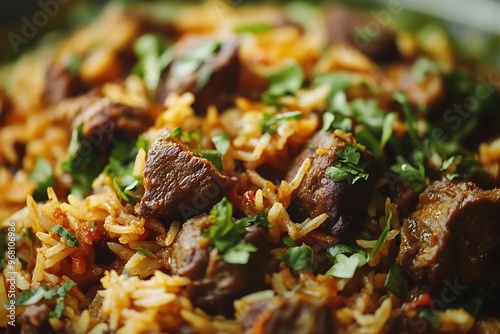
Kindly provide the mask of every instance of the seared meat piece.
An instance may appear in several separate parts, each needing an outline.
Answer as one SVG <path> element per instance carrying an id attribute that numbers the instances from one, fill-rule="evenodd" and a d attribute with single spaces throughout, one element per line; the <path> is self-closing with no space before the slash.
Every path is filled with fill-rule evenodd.
<path id="1" fill-rule="evenodd" d="M 181 276 L 186 276 L 193 280 L 201 278 L 204 274 L 209 262 L 210 254 L 210 249 L 208 237 L 202 235 L 202 231 L 210 227 L 211 223 L 208 215 L 204 214 L 193 218 L 184 223 L 173 245 L 169 262 L 172 272 Z"/>
<path id="2" fill-rule="evenodd" d="M 49 316 L 51 309 L 45 304 L 40 305 L 31 305 L 26 308 L 22 313 L 17 320 L 18 326 L 20 323 L 20 333 L 32 334 L 51 333 L 51 327 L 49 323 Z"/>
<path id="3" fill-rule="evenodd" d="M 183 144 L 175 143 L 167 138 L 159 138 L 150 146 L 143 174 L 145 191 L 138 210 L 140 214 L 146 217 L 153 217 L 167 220 L 184 220 L 209 210 L 224 197 L 228 189 L 230 179 L 221 174 L 208 160 L 196 156 Z"/>
<path id="4" fill-rule="evenodd" d="M 45 77 L 45 85 L 43 95 L 43 101 L 49 105 L 54 104 L 67 97 L 75 96 L 84 93 L 88 88 L 79 76 L 71 73 L 66 66 L 62 64 L 54 63 L 47 69 Z"/>
<path id="5" fill-rule="evenodd" d="M 223 261 L 216 250 L 209 245 L 209 239 L 201 233 L 212 224 L 208 215 L 201 215 L 185 222 L 172 247 L 169 262 L 173 274 L 189 277 L 193 281 L 188 290 L 191 298 L 195 306 L 201 307 L 206 313 L 232 315 L 233 309 L 233 301 L 249 293 L 265 288 L 265 274 L 270 272 L 270 265 L 273 260 L 267 245 L 265 232 L 262 228 L 254 226 L 248 227 L 244 239 L 258 248 L 258 252 L 252 254 L 248 263 L 244 265 L 232 264 Z"/>
<path id="6" fill-rule="evenodd" d="M 153 116 L 148 114 L 147 110 L 141 108 L 128 106 L 120 103 L 113 102 L 106 98 L 89 98 L 89 102 L 84 105 L 79 113 L 74 118 L 72 122 L 73 127 L 76 127 L 83 122 L 83 137 L 89 139 L 94 145 L 99 146 L 105 143 L 110 143 L 116 135 L 120 136 L 133 138 L 143 132 L 154 123 Z"/>
<path id="7" fill-rule="evenodd" d="M 3 118 L 12 107 L 12 103 L 8 95 L 4 90 L 0 88 L 0 120 L 1 122 Z"/>
<path id="8" fill-rule="evenodd" d="M 195 110 L 198 114 L 205 114 L 207 109 L 211 105 L 215 105 L 219 110 L 223 109 L 229 105 L 231 95 L 235 92 L 239 74 L 240 64 L 238 56 L 238 50 L 239 42 L 237 38 L 231 38 L 223 42 L 210 57 L 203 62 L 199 68 L 189 75 L 185 75 L 186 62 L 185 57 L 192 49 L 180 55 L 174 60 L 164 81 L 160 82 L 156 95 L 156 101 L 162 104 L 170 93 L 175 92 L 179 93 L 192 92 L 195 96 L 195 102 L 193 106 Z"/>
<path id="9" fill-rule="evenodd" d="M 352 46 L 376 61 L 387 62 L 399 58 L 399 53 L 396 46 L 395 39 L 395 34 L 372 18 L 344 7 L 340 6 L 329 6 L 325 13 L 328 41 L 332 43 L 346 44 Z"/>
<path id="10" fill-rule="evenodd" d="M 500 189 L 485 191 L 468 182 L 453 183 L 447 180 L 446 182 L 437 182 L 420 195 L 418 209 L 408 218 L 404 222 L 401 232 L 401 243 L 397 260 L 403 267 L 404 271 L 409 278 L 416 282 L 425 282 L 433 286 L 440 286 L 448 280 L 453 281 L 457 279 L 475 285 L 487 285 L 500 280 L 500 207 Z"/>
<path id="11" fill-rule="evenodd" d="M 294 294 L 284 297 L 275 297 L 268 301 L 260 301 L 253 304 L 248 309 L 242 316 L 238 317 L 238 321 L 240 325 L 241 332 L 249 334 L 257 333 L 268 334 L 326 334 L 335 333 L 334 320 L 333 322 L 332 310 L 327 304 L 319 300 L 299 294 Z"/>
<path id="12" fill-rule="evenodd" d="M 295 176 L 298 169 L 306 158 L 311 158 L 311 167 L 304 177 L 299 187 L 293 192 L 291 209 L 297 209 L 299 213 L 308 217 L 314 217 L 324 213 L 328 215 L 327 221 L 323 224 L 322 229 L 326 234 L 338 236 L 346 232 L 356 219 L 365 214 L 366 208 L 371 197 L 372 177 L 365 181 L 361 179 L 350 185 L 347 181 L 335 182 L 325 174 L 326 169 L 331 166 L 338 160 L 337 153 L 341 150 L 345 149 L 346 145 L 344 141 L 331 132 L 320 131 L 309 142 L 306 147 L 293 162 L 285 179 L 289 181 Z M 366 172 L 370 174 L 371 158 L 367 152 L 360 150 L 361 160 L 367 162 Z"/>

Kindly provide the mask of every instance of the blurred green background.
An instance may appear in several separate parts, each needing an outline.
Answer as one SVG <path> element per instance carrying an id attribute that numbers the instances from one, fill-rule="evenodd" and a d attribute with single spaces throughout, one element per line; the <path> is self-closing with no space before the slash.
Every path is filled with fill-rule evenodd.
<path id="1" fill-rule="evenodd" d="M 496 71 L 500 71 L 500 0 L 362 0 L 326 1 L 315 0 L 302 2 L 308 5 L 319 3 L 343 3 L 350 6 L 366 9 L 376 20 L 378 15 L 390 9 L 396 3 L 403 7 L 403 12 L 397 15 L 392 15 L 391 21 L 396 27 L 415 31 L 431 23 L 442 26 L 448 33 L 457 50 L 462 58 L 480 63 L 487 67 Z M 0 5 L 0 62 L 12 60 L 27 50 L 48 39 L 52 39 L 73 27 L 87 23 L 95 17 L 106 1 L 60 0 L 1 0 Z M 28 20 L 32 22 L 37 19 L 44 23 L 43 16 L 38 15 L 40 11 L 49 12 L 44 8 L 56 8 L 47 4 L 55 2 L 58 8 L 51 13 L 49 18 L 45 24 L 39 24 L 40 28 L 35 26 L 35 33 L 28 31 L 33 37 L 24 39 L 23 28 Z M 215 0 L 225 2 L 229 5 L 234 7 L 257 2 L 271 2 L 254 0 Z M 161 3 L 171 6 L 202 1 L 169 1 L 146 1 L 150 2 Z M 275 2 L 294 7 L 297 1 L 289 1 L 283 0 Z M 19 47 L 19 52 L 13 47 L 13 43 Z M 131 0 L 122 0 L 122 2 L 131 3 Z"/>

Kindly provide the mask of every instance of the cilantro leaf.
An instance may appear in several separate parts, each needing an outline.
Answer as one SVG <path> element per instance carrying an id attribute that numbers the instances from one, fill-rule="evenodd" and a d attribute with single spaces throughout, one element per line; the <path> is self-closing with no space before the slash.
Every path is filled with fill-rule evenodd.
<path id="1" fill-rule="evenodd" d="M 335 264 L 324 274 L 340 278 L 352 278 L 357 268 L 363 266 L 366 262 L 366 258 L 362 257 L 359 253 L 355 253 L 348 257 L 347 255 L 341 254 L 336 255 L 335 260 Z"/>
<path id="2" fill-rule="evenodd" d="M 327 256 L 333 264 L 332 267 L 324 274 L 340 278 L 352 278 L 357 268 L 366 264 L 368 260 L 367 255 L 365 250 L 357 245 L 353 245 L 338 243 L 327 250 Z"/>
<path id="3" fill-rule="evenodd" d="M 404 114 L 405 114 L 407 124 L 408 128 L 408 132 L 413 141 L 416 142 L 418 141 L 418 131 L 417 117 L 413 114 L 408 98 L 402 91 L 398 91 L 393 94 L 393 99 L 397 102 L 402 105 Z"/>
<path id="4" fill-rule="evenodd" d="M 330 89 L 327 97 L 328 101 L 332 101 L 331 100 L 335 95 L 335 94 L 341 91 L 345 91 L 349 86 L 351 82 L 352 78 L 350 73 L 346 72 L 337 72 L 333 73 L 328 73 L 318 74 L 314 79 L 313 83 L 317 85 L 327 85 Z"/>
<path id="5" fill-rule="evenodd" d="M 386 226 L 377 240 L 375 247 L 372 250 L 368 258 L 368 260 L 374 258 L 376 255 L 380 247 L 385 240 L 388 232 L 389 232 L 391 225 L 390 223 L 392 219 L 392 211 L 390 211 L 388 217 L 387 216 Z"/>
<path id="6" fill-rule="evenodd" d="M 312 250 L 309 246 L 305 245 L 300 246 L 292 247 L 285 253 L 281 259 L 286 265 L 292 269 L 297 271 L 302 270 L 307 270 L 312 271 L 312 265 L 313 255 Z"/>
<path id="7" fill-rule="evenodd" d="M 297 245 L 294 240 L 287 236 L 283 238 L 283 242 L 286 246 L 290 247 L 294 247 L 297 246 Z"/>
<path id="8" fill-rule="evenodd" d="M 65 305 L 64 304 L 64 299 L 67 295 L 69 291 L 72 287 L 76 286 L 76 283 L 72 281 L 67 281 L 61 286 L 55 286 L 49 289 L 46 285 L 35 289 L 29 290 L 24 291 L 19 294 L 15 300 L 15 305 L 33 305 L 43 299 L 49 300 L 56 296 L 58 296 L 56 303 L 55 310 L 51 311 L 50 316 L 54 316 L 60 318 Z"/>
<path id="9" fill-rule="evenodd" d="M 71 193 L 80 198 L 82 198 L 92 189 L 91 187 L 94 180 L 100 173 L 103 170 L 101 165 L 96 157 L 97 147 L 87 140 L 83 139 L 83 122 L 73 130 L 68 152 L 68 155 L 61 165 L 61 169 L 72 177 L 71 189 Z"/>
<path id="10" fill-rule="evenodd" d="M 267 228 L 273 228 L 273 227 L 269 222 L 266 216 L 263 212 L 258 212 L 255 216 L 251 217 L 245 217 L 238 220 L 237 223 L 242 224 L 245 226 L 253 226 L 253 225 L 262 227 Z"/>
<path id="11" fill-rule="evenodd" d="M 272 25 L 266 22 L 261 22 L 259 23 L 255 23 L 246 25 L 242 25 L 235 28 L 234 31 L 237 34 L 254 34 L 263 33 L 268 31 L 272 29 Z"/>
<path id="12" fill-rule="evenodd" d="M 264 113 L 261 121 L 262 129 L 262 134 L 268 133 L 269 134 L 275 134 L 279 125 L 283 122 L 291 120 L 297 120 L 301 118 L 302 114 L 300 111 L 295 111 L 291 112 L 280 113 L 272 116 L 268 113 Z"/>
<path id="13" fill-rule="evenodd" d="M 223 156 L 226 154 L 229 149 L 231 142 L 230 138 L 229 137 L 226 133 L 222 132 L 220 134 L 213 137 L 212 136 L 212 141 L 220 155 Z"/>
<path id="14" fill-rule="evenodd" d="M 36 201 L 42 201 L 47 199 L 47 188 L 54 186 L 55 180 L 52 168 L 46 159 L 40 156 L 36 158 L 36 161 L 33 170 L 30 176 L 30 180 L 38 184 L 33 193 L 33 196 Z"/>
<path id="15" fill-rule="evenodd" d="M 139 136 L 136 141 L 125 142 L 119 141 L 114 141 L 114 147 L 110 155 L 108 164 L 104 167 L 104 173 L 113 176 L 113 185 L 117 194 L 124 200 L 128 202 L 140 199 L 140 195 L 136 194 L 136 190 L 140 187 L 142 180 L 141 176 L 132 175 L 136 156 L 140 149 L 144 149 L 147 150 L 149 143 L 143 136 Z"/>
<path id="16" fill-rule="evenodd" d="M 304 79 L 304 74 L 301 65 L 294 60 L 289 66 L 284 67 L 268 76 L 269 88 L 262 95 L 263 102 L 270 105 L 275 104 L 278 99 L 284 96 L 294 94 L 302 86 Z"/>
<path id="17" fill-rule="evenodd" d="M 219 170 L 223 169 L 222 161 L 220 153 L 216 150 L 202 150 L 200 151 L 199 152 L 199 156 L 208 160 Z"/>
<path id="18" fill-rule="evenodd" d="M 176 127 L 168 136 L 168 138 L 179 137 L 183 134 L 182 133 L 181 127 Z"/>
<path id="19" fill-rule="evenodd" d="M 398 263 L 394 263 L 390 268 L 385 281 L 384 286 L 388 291 L 392 293 L 398 297 L 402 299 L 406 296 L 406 281 L 404 280 L 402 268 Z"/>
<path id="20" fill-rule="evenodd" d="M 369 176 L 364 170 L 365 164 L 360 162 L 361 156 L 357 146 L 352 144 L 346 144 L 346 148 L 337 152 L 337 158 L 340 158 L 334 165 L 327 168 L 325 172 L 334 182 L 339 182 L 346 181 L 351 185 L 360 179 L 368 180 Z"/>
<path id="21" fill-rule="evenodd" d="M 249 261 L 250 253 L 257 252 L 257 248 L 252 245 L 245 242 L 243 238 L 245 231 L 245 225 L 240 221 L 233 222 L 232 214 L 233 212 L 233 205 L 224 197 L 221 201 L 214 206 L 210 212 L 210 214 L 214 219 L 214 224 L 208 228 L 208 236 L 210 240 L 210 244 L 216 248 L 221 255 L 224 261 L 235 264 L 245 264 Z"/>
<path id="22" fill-rule="evenodd" d="M 411 164 L 405 159 L 401 156 L 396 156 L 396 164 L 392 165 L 390 169 L 404 180 L 408 182 L 411 187 L 417 192 L 421 192 L 424 186 L 425 182 L 425 168 L 423 163 L 419 163 L 417 168 Z"/>
<path id="23" fill-rule="evenodd" d="M 133 69 L 133 73 L 143 77 L 147 88 L 151 96 L 153 95 L 156 89 L 163 71 L 172 61 L 174 55 L 173 51 L 165 41 L 162 35 L 154 34 L 145 34 L 138 38 L 133 45 L 133 49 L 138 59 L 138 62 Z"/>
<path id="24" fill-rule="evenodd" d="M 65 238 L 67 246 L 72 247 L 79 247 L 79 242 L 75 234 L 61 226 L 62 225 L 59 225 L 55 226 L 48 231 L 53 232 L 54 232 L 61 238 Z"/>
<path id="25" fill-rule="evenodd" d="M 156 259 L 156 255 L 154 254 L 149 250 L 141 247 L 138 247 L 134 249 L 136 250 L 138 254 L 149 257 L 149 258 Z"/>
<path id="26" fill-rule="evenodd" d="M 178 60 L 173 63 L 171 71 L 172 75 L 181 77 L 188 76 L 199 70 L 206 61 L 212 58 L 213 54 L 220 48 L 222 42 L 218 41 L 210 40 L 189 50 L 181 56 Z M 195 87 L 200 88 L 204 86 L 209 80 L 212 74 L 208 69 L 199 74 Z"/>

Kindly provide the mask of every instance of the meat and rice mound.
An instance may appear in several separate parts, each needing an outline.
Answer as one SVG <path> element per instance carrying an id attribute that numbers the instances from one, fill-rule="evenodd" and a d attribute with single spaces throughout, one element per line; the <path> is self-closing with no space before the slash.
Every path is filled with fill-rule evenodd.
<path id="1" fill-rule="evenodd" d="M 161 8 L 145 4 L 109 4 L 91 25 L 79 28 L 57 42 L 41 46 L 0 69 L 4 82 L 0 88 L 0 268 L 0 326 L 13 333 L 500 333 L 500 172 L 500 97 L 493 84 L 481 77 L 476 83 L 456 59 L 444 32 L 434 25 L 417 34 L 382 26 L 375 36 L 366 27 L 371 18 L 345 7 L 245 5 L 235 8 L 218 1 L 202 5 Z"/>

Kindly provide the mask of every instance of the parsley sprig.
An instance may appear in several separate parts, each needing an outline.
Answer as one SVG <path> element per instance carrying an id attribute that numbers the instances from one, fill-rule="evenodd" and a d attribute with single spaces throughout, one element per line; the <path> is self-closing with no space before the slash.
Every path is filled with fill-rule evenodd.
<path id="1" fill-rule="evenodd" d="M 53 311 L 51 311 L 50 316 L 60 318 L 65 307 L 64 300 L 68 293 L 76 284 L 75 282 L 71 281 L 66 281 L 63 285 L 59 286 L 56 285 L 52 288 L 48 288 L 48 286 L 44 285 L 38 288 L 24 291 L 20 293 L 18 297 L 14 300 L 16 305 L 33 305 L 37 303 L 43 299 L 49 300 L 56 296 L 57 296 L 56 305 Z"/>
<path id="2" fill-rule="evenodd" d="M 361 157 L 359 150 L 357 146 L 353 144 L 346 144 L 346 148 L 342 150 L 338 151 L 337 155 L 338 161 L 334 165 L 327 168 L 325 172 L 334 182 L 339 182 L 346 181 L 352 185 L 357 181 L 361 179 L 367 180 L 369 178 L 369 174 L 364 171 L 365 163 L 361 162 L 360 163 Z"/>
<path id="3" fill-rule="evenodd" d="M 247 220 L 241 220 L 233 221 L 233 206 L 225 196 L 222 200 L 213 207 L 209 214 L 214 218 L 214 223 L 208 230 L 208 235 L 211 245 L 215 247 L 222 256 L 223 260 L 229 263 L 236 264 L 245 264 L 249 262 L 250 254 L 259 251 L 256 247 L 248 243 L 244 240 L 245 226 L 250 222 Z"/>

